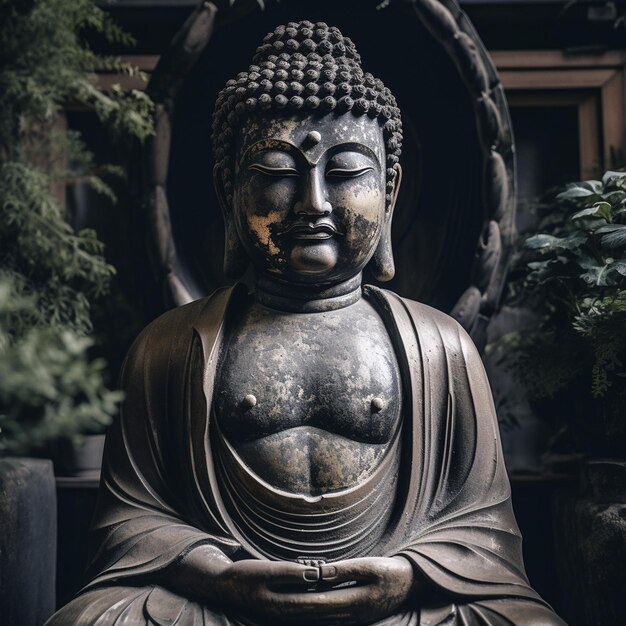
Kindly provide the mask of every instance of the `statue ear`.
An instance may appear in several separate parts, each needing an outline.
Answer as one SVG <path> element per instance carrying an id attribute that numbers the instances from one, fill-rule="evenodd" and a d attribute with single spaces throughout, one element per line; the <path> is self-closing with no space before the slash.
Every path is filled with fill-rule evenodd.
<path id="1" fill-rule="evenodd" d="M 248 258 L 242 245 L 235 226 L 233 212 L 233 207 L 231 206 L 232 198 L 229 198 L 224 185 L 223 170 L 216 165 L 213 170 L 213 174 L 214 186 L 223 216 L 225 231 L 223 270 L 225 275 L 231 278 L 240 278 L 247 268 L 248 262 Z"/>
<path id="2" fill-rule="evenodd" d="M 402 169 L 399 163 L 393 165 L 397 173 L 394 182 L 394 187 L 392 195 L 392 200 L 386 208 L 385 215 L 385 220 L 378 245 L 370 262 L 370 267 L 373 277 L 380 281 L 385 282 L 391 280 L 395 274 L 395 267 L 392 248 L 391 235 L 392 218 L 395 207 L 402 178 Z"/>

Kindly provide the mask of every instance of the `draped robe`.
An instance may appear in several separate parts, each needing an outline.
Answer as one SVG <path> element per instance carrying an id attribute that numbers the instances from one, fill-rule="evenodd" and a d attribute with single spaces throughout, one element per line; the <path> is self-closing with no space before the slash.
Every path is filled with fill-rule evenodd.
<path id="1" fill-rule="evenodd" d="M 48 626 L 176 625 L 180 626 L 231 625 L 240 623 L 217 608 L 169 591 L 164 572 L 189 552 L 206 545 L 217 547 L 232 559 L 261 558 L 237 531 L 224 506 L 213 462 L 211 439 L 211 397 L 229 306 L 235 306 L 241 285 L 168 312 L 147 327 L 131 348 L 121 377 L 126 396 L 119 416 L 107 438 L 103 474 L 91 540 L 94 552 L 87 574 L 89 582 L 77 597 L 48 621 Z M 470 338 L 453 319 L 436 310 L 380 289 L 366 286 L 365 293 L 380 314 L 394 343 L 404 382 L 403 448 L 396 506 L 383 539 L 370 556 L 404 556 L 436 592 L 415 600 L 414 605 L 379 624 L 435 626 L 564 625 L 528 584 L 523 567 L 520 536 L 510 504 L 510 488 L 503 461 L 494 406 L 481 360 Z"/>

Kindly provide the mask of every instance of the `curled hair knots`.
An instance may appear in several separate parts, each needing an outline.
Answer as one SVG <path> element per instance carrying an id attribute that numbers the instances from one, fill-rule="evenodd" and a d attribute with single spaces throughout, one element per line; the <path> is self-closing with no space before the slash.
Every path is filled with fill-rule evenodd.
<path id="1" fill-rule="evenodd" d="M 218 96 L 213 117 L 212 134 L 215 163 L 221 173 L 228 201 L 232 201 L 232 175 L 235 152 L 235 131 L 248 117 L 273 111 L 288 112 L 302 112 L 309 115 L 341 114 L 365 115 L 378 121 L 382 128 L 386 151 L 386 178 L 387 200 L 391 203 L 402 142 L 402 127 L 399 109 L 392 93 L 381 81 L 362 69 L 360 57 L 352 41 L 337 29 L 322 22 L 291 22 L 266 35 L 257 50 L 247 72 L 240 72 L 235 79 L 229 80 Z"/>

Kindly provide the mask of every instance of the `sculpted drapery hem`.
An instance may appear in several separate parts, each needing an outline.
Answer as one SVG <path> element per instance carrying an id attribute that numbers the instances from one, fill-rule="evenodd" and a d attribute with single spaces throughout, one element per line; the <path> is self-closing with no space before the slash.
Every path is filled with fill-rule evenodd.
<path id="1" fill-rule="evenodd" d="M 201 545 L 216 546 L 232 559 L 261 558 L 238 533 L 223 505 L 213 466 L 210 423 L 212 390 L 228 308 L 247 296 L 241 285 L 171 311 L 158 319 L 141 334 L 129 352 L 121 381 L 127 395 L 119 418 L 108 437 L 92 545 L 98 546 L 87 573 L 90 581 L 77 598 L 48 624 L 112 625 L 134 610 L 148 624 L 236 624 L 212 607 L 206 607 L 166 591 L 168 567 Z M 398 615 L 380 624 L 462 625 L 563 624 L 528 585 L 522 564 L 521 541 L 510 505 L 510 490 L 501 451 L 495 413 L 482 363 L 472 342 L 457 323 L 441 312 L 370 286 L 365 293 L 378 310 L 394 342 L 405 385 L 405 415 L 398 505 L 385 536 L 372 556 L 404 555 L 441 594 L 441 605 Z M 101 610 L 110 598 L 109 610 Z"/>

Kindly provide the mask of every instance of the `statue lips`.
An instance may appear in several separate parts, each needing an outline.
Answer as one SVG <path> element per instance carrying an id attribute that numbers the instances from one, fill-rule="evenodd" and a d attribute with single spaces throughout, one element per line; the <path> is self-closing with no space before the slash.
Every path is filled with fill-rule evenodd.
<path id="1" fill-rule="evenodd" d="M 325 240 L 338 235 L 343 235 L 331 222 L 324 221 L 314 223 L 300 222 L 296 222 L 292 224 L 282 232 L 280 234 L 299 241 L 316 241 Z"/>

